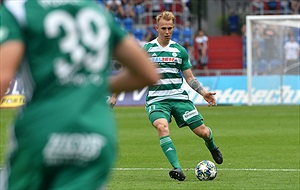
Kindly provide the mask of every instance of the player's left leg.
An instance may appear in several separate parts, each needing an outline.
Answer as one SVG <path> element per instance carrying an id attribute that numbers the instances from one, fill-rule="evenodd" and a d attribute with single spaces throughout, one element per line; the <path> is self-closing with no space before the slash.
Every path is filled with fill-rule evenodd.
<path id="1" fill-rule="evenodd" d="M 223 158 L 221 153 L 219 149 L 216 145 L 214 141 L 212 130 L 204 125 L 203 119 L 202 115 L 198 112 L 192 101 L 187 100 L 189 101 L 174 101 L 173 104 L 174 107 L 173 112 L 174 117 L 178 126 L 181 127 L 185 126 L 189 126 L 192 131 L 198 136 L 204 139 L 205 143 L 207 147 L 210 151 L 216 163 L 220 164 L 223 162 Z"/>
<path id="2" fill-rule="evenodd" d="M 223 157 L 219 149 L 219 147 L 217 147 L 214 141 L 212 130 L 208 127 L 203 124 L 203 122 L 202 121 L 202 125 L 201 122 L 197 122 L 193 123 L 189 126 L 196 135 L 204 139 L 205 143 L 205 144 L 211 153 L 213 158 L 217 164 L 222 164 L 223 160 Z"/>

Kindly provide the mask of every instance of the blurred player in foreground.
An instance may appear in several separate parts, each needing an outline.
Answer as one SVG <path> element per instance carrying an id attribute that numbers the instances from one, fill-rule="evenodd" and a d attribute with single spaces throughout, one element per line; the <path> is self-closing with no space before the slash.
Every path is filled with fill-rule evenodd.
<path id="1" fill-rule="evenodd" d="M 159 78 L 153 65 L 148 58 L 147 54 L 116 24 L 111 14 L 94 2 L 86 0 L 66 0 L 62 1 L 52 0 L 14 0 L 6 1 L 1 6 L 0 51 L 1 83 L 0 90 L 1 99 L 18 69 L 22 72 L 26 92 L 32 96 L 27 97 L 27 104 L 18 115 L 12 128 L 8 158 L 0 177 L 0 189 L 85 189 L 94 190 L 104 189 L 107 183 L 111 169 L 116 159 L 116 125 L 109 107 L 106 102 L 109 91 L 117 93 L 124 91 L 131 91 L 157 82 Z M 121 73 L 109 79 L 111 55 L 125 66 Z"/>
<path id="2" fill-rule="evenodd" d="M 192 131 L 198 136 L 204 139 L 206 145 L 216 163 L 221 164 L 223 160 L 222 154 L 216 145 L 213 138 L 212 130 L 204 124 L 202 115 L 198 112 L 193 103 L 189 100 L 187 92 L 182 88 L 183 80 L 183 76 L 189 86 L 201 95 L 207 101 L 209 106 L 216 106 L 215 93 L 211 92 L 207 92 L 193 75 L 191 69 L 191 64 L 188 57 L 188 54 L 184 47 L 171 40 L 174 24 L 175 17 L 171 12 L 165 11 L 156 17 L 157 24 L 156 29 L 158 33 L 158 37 L 149 43 L 145 44 L 144 48 L 148 53 L 152 61 L 156 63 L 158 68 L 158 72 L 162 77 L 157 84 L 153 86 L 149 86 L 149 90 L 146 99 L 146 107 L 151 123 L 157 130 L 160 140 L 160 145 L 162 149 L 173 168 L 169 173 L 170 177 L 181 181 L 185 180 L 185 176 L 179 163 L 175 147 L 170 137 L 169 125 L 172 116 L 174 117 L 176 122 L 179 127 L 189 126 Z M 182 78 L 181 71 L 183 75 Z"/>

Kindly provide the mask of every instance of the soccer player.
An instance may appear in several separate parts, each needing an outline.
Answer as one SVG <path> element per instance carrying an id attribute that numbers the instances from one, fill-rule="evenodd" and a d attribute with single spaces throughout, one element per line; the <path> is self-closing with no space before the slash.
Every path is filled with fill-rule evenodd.
<path id="1" fill-rule="evenodd" d="M 156 17 L 156 29 L 158 33 L 158 37 L 152 41 L 144 45 L 144 48 L 148 53 L 151 58 L 151 60 L 157 64 L 158 73 L 161 74 L 161 78 L 158 83 L 153 86 L 149 86 L 149 90 L 146 99 L 146 109 L 148 113 L 149 119 L 158 132 L 161 148 L 173 168 L 169 173 L 171 178 L 181 181 L 185 180 L 185 176 L 179 163 L 175 147 L 170 137 L 169 124 L 171 121 L 171 117 L 173 116 L 178 126 L 181 127 L 187 126 L 198 136 L 204 139 L 206 146 L 210 151 L 215 162 L 220 164 L 224 161 L 221 153 L 214 141 L 212 130 L 204 124 L 202 115 L 198 112 L 193 103 L 189 99 L 187 92 L 182 87 L 183 81 L 183 77 L 192 89 L 199 93 L 207 101 L 209 106 L 216 106 L 215 93 L 206 91 L 192 74 L 191 67 L 187 52 L 184 47 L 171 40 L 175 17 L 170 11 L 164 11 Z M 183 75 L 182 78 L 181 71 Z"/>
<path id="2" fill-rule="evenodd" d="M 116 158 L 116 125 L 106 99 L 109 92 L 131 91 L 157 82 L 159 78 L 154 66 L 150 61 L 145 51 L 140 48 L 132 38 L 125 33 L 114 20 L 112 16 L 105 8 L 90 0 L 20 0 L 16 1 L 4 1 L 0 8 L 1 15 L 0 42 L 0 69 L 1 83 L 0 99 L 4 94 L 18 68 L 22 73 L 27 93 L 31 95 L 27 97 L 27 103 L 15 120 L 10 137 L 9 149 L 10 153 L 5 166 L 1 172 L 0 181 L 0 189 L 87 189 L 92 190 L 105 189 L 111 170 Z M 109 79 L 111 55 L 125 67 L 120 74 Z"/>

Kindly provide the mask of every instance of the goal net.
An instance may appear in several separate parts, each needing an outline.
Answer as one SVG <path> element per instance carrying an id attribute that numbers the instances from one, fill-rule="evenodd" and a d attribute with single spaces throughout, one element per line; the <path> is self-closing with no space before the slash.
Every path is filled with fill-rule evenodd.
<path id="1" fill-rule="evenodd" d="M 253 101 L 253 93 L 254 87 L 265 85 L 277 84 L 279 92 L 281 99 L 278 103 L 283 103 L 284 89 L 283 82 L 284 76 L 293 75 L 299 75 L 299 55 L 300 33 L 300 15 L 261 15 L 257 16 L 246 16 L 246 63 L 247 67 L 248 91 L 248 105 L 252 105 Z M 269 81 L 264 84 L 255 84 L 255 76 L 278 76 Z M 275 79 L 279 81 L 274 81 Z"/>

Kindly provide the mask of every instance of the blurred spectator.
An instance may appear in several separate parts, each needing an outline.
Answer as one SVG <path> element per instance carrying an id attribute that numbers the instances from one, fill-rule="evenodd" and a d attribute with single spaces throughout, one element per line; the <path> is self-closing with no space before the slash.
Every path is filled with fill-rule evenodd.
<path id="1" fill-rule="evenodd" d="M 145 41 L 148 42 L 149 42 L 153 40 L 157 37 L 153 32 L 153 30 L 149 29 L 148 29 L 145 35 Z"/>
<path id="2" fill-rule="evenodd" d="M 156 14 L 157 16 L 161 11 L 161 5 L 160 0 L 145 0 L 146 4 L 146 11 L 152 13 L 152 18 L 154 19 L 156 18 Z"/>
<path id="3" fill-rule="evenodd" d="M 181 0 L 182 4 L 186 6 L 189 10 L 189 12 L 192 12 L 192 1 L 190 0 Z"/>
<path id="4" fill-rule="evenodd" d="M 123 18 L 125 15 L 121 0 L 109 0 L 107 1 L 106 2 L 106 6 L 109 11 L 116 17 L 121 18 Z"/>
<path id="5" fill-rule="evenodd" d="M 146 31 L 144 38 L 142 38 L 144 39 L 140 41 L 140 45 L 143 47 L 146 43 L 151 41 L 155 39 L 156 37 L 156 36 L 150 28 Z"/>
<path id="6" fill-rule="evenodd" d="M 293 14 L 299 14 L 300 12 L 300 0 L 291 0 L 290 6 L 292 11 L 295 13 Z"/>
<path id="7" fill-rule="evenodd" d="M 270 69 L 272 65 L 276 64 L 278 61 L 277 44 L 276 40 L 278 39 L 278 36 L 276 32 L 272 26 L 269 25 L 268 24 L 264 30 L 263 36 L 264 40 L 264 46 L 265 44 L 264 51 L 264 56 L 266 59 L 269 69 Z"/>
<path id="8" fill-rule="evenodd" d="M 264 2 L 261 0 L 253 0 L 252 5 L 252 7 L 254 14 L 259 15 L 263 15 L 264 13 Z"/>
<path id="9" fill-rule="evenodd" d="M 203 68 L 205 72 L 205 75 L 209 75 L 208 66 L 208 38 L 205 34 L 203 30 L 199 30 L 195 38 L 194 47 L 195 60 L 198 68 L 198 66 L 199 66 Z"/>
<path id="10" fill-rule="evenodd" d="M 134 1 L 135 5 L 140 5 L 146 0 L 136 0 Z"/>
<path id="11" fill-rule="evenodd" d="M 192 6 L 191 8 L 192 4 L 191 0 L 181 0 L 181 1 L 183 8 L 183 16 L 184 16 L 183 20 L 185 24 L 191 21 L 192 17 L 191 19 Z"/>
<path id="12" fill-rule="evenodd" d="M 194 57 L 194 49 L 190 42 L 190 39 L 186 38 L 184 41 L 183 46 L 187 51 L 190 59 L 190 63 L 192 64 L 192 69 L 196 69 L 197 64 Z"/>
<path id="13" fill-rule="evenodd" d="M 290 13 L 290 6 L 289 5 L 290 1 L 288 0 L 282 0 L 280 1 L 280 5 L 282 13 L 282 14 L 286 14 L 285 15 Z"/>
<path id="14" fill-rule="evenodd" d="M 174 5 L 174 0 L 163 0 L 163 2 L 164 10 L 171 11 L 172 7 L 173 3 Z"/>
<path id="15" fill-rule="evenodd" d="M 135 19 L 136 16 L 135 11 L 135 5 L 134 0 L 122 0 L 123 7 L 125 15 L 125 17 L 129 17 Z"/>
<path id="16" fill-rule="evenodd" d="M 295 41 L 295 39 L 294 35 L 290 35 L 289 40 L 284 44 L 285 56 L 286 66 L 290 66 L 290 65 L 298 62 L 299 60 L 299 56 L 300 50 L 299 43 Z"/>
<path id="17" fill-rule="evenodd" d="M 241 28 L 242 36 L 243 52 L 243 68 L 247 68 L 247 46 L 246 41 L 247 43 L 246 34 L 246 24 L 243 24 Z"/>
<path id="18" fill-rule="evenodd" d="M 134 5 L 136 20 L 136 21 L 138 24 L 142 24 L 143 20 L 142 19 L 142 15 L 144 14 L 145 10 L 145 6 L 144 2 L 143 4 L 144 0 L 135 0 L 134 3 L 135 7 Z"/>
<path id="19" fill-rule="evenodd" d="M 230 14 L 228 18 L 228 23 L 229 27 L 230 35 L 236 35 L 238 34 L 239 24 L 239 20 L 240 20 L 238 15 L 236 14 L 235 10 L 232 9 L 230 12 Z"/>
<path id="20" fill-rule="evenodd" d="M 262 50 L 264 42 L 263 37 L 263 30 L 260 24 L 253 26 L 253 39 L 251 43 L 252 43 L 252 53 L 253 63 L 252 63 L 254 68 L 257 69 L 262 67 L 265 62 L 263 58 L 262 60 Z"/>

